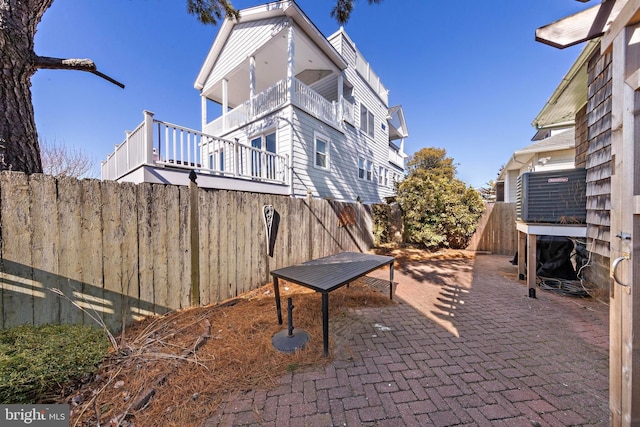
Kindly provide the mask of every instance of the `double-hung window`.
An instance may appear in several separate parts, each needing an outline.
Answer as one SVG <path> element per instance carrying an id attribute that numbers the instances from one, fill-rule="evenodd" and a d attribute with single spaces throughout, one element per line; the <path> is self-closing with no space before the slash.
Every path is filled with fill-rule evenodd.
<path id="1" fill-rule="evenodd" d="M 366 108 L 362 102 L 360 105 L 360 129 L 373 139 L 374 136 L 374 117 L 373 113 Z"/>
<path id="2" fill-rule="evenodd" d="M 388 186 L 388 169 L 382 166 L 379 166 L 378 181 L 378 185 Z"/>
<path id="3" fill-rule="evenodd" d="M 359 157 L 358 162 L 358 178 L 363 180 L 370 181 L 373 179 L 373 162 L 363 157 Z"/>
<path id="4" fill-rule="evenodd" d="M 322 169 L 329 169 L 329 138 L 324 135 L 318 133 L 314 133 L 314 167 Z"/>

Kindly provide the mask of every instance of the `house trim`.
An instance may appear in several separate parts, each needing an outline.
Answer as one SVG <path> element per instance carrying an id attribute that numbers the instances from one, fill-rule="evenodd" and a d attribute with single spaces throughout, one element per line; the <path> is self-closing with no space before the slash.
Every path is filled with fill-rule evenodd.
<path id="1" fill-rule="evenodd" d="M 307 18 L 294 1 L 283 1 L 279 2 L 274 2 L 259 6 L 242 10 L 239 20 L 225 19 L 217 36 L 202 66 L 193 86 L 200 91 L 203 91 L 205 83 L 215 64 L 216 59 L 224 47 L 227 40 L 235 25 L 239 23 L 255 21 L 280 16 L 286 16 L 293 20 L 312 40 L 322 51 L 339 69 L 344 70 L 348 65 L 336 50 L 322 34 L 316 26 Z"/>

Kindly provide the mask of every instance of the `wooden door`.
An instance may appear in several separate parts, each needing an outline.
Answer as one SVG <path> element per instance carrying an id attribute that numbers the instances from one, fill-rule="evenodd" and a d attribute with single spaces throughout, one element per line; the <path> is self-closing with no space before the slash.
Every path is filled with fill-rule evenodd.
<path id="1" fill-rule="evenodd" d="M 640 426 L 640 232 L 640 91 L 637 85 L 640 53 L 640 27 L 630 26 L 619 32 L 613 42 L 611 137 L 612 156 L 610 252 L 611 258 L 610 319 L 610 425 L 615 426 Z"/>

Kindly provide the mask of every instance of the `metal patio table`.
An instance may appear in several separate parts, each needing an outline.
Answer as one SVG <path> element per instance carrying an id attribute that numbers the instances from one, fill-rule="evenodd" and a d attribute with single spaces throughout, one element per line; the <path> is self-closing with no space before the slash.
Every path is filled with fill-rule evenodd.
<path id="1" fill-rule="evenodd" d="M 344 252 L 333 255 L 316 259 L 300 264 L 274 270 L 270 273 L 273 277 L 278 322 L 282 325 L 281 305 L 278 280 L 282 279 L 311 289 L 322 294 L 323 349 L 325 358 L 328 355 L 328 336 L 329 308 L 328 293 L 333 291 L 373 271 L 386 265 L 390 265 L 390 276 L 389 280 L 390 288 L 389 293 L 390 299 L 393 299 L 393 269 L 394 257 L 352 252 Z"/>

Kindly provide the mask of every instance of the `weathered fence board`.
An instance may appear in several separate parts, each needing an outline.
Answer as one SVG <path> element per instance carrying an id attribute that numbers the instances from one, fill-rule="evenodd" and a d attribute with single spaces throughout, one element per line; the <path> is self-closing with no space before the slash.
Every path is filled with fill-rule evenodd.
<path id="1" fill-rule="evenodd" d="M 480 220 L 476 231 L 472 237 L 467 249 L 477 251 L 485 251 L 502 255 L 513 255 L 517 250 L 516 210 L 514 203 L 486 203 L 486 208 L 484 213 Z"/>
<path id="2" fill-rule="evenodd" d="M 103 286 L 104 280 L 103 271 L 102 216 L 101 212 L 103 204 L 101 182 L 94 180 L 82 181 L 80 182 L 82 199 L 81 204 L 82 211 L 80 245 L 82 256 L 82 285 L 75 290 L 73 295 L 75 302 L 89 311 L 83 317 L 85 324 L 90 322 L 89 314 L 94 315 L 92 307 L 96 309 L 95 315 L 103 314 L 99 311 L 100 305 L 95 303 L 103 300 Z"/>
<path id="3" fill-rule="evenodd" d="M 32 243 L 29 184 L 26 176 L 22 175 L 3 172 L 1 176 L 2 180 L 0 195 L 1 204 L 0 215 L 2 222 L 2 261 L 0 278 L 2 285 L 2 314 L 3 326 L 10 326 L 14 324 L 30 323 L 34 322 L 34 298 L 45 298 L 45 292 L 33 286 Z"/>
<path id="4" fill-rule="evenodd" d="M 168 266 L 166 262 L 168 258 L 167 237 L 170 232 L 167 217 L 171 206 L 166 206 L 169 202 L 167 195 L 167 186 L 161 185 L 152 187 L 151 214 L 151 224 L 152 232 L 151 247 L 147 249 L 152 251 L 154 260 L 153 267 L 153 304 L 165 307 L 169 307 L 168 290 L 169 283 L 168 278 Z M 165 209 L 158 209 L 164 204 Z"/>
<path id="5" fill-rule="evenodd" d="M 102 208 L 102 219 L 103 271 L 104 279 L 103 284 L 102 301 L 96 301 L 96 303 L 102 302 L 102 309 L 105 315 L 111 319 L 109 323 L 117 323 L 117 313 L 123 313 L 122 299 L 120 296 L 124 294 L 122 271 L 122 249 L 124 237 L 121 226 L 122 219 L 120 210 L 122 197 L 120 191 L 124 192 L 124 187 L 112 181 L 107 181 L 101 186 L 103 203 Z"/>
<path id="6" fill-rule="evenodd" d="M 73 300 L 75 292 L 83 293 L 82 276 L 82 259 L 88 255 L 84 250 L 81 243 L 82 229 L 82 188 L 77 179 L 63 178 L 58 180 L 57 186 L 62 190 L 57 192 L 58 196 L 56 200 L 50 202 L 52 206 L 57 205 L 58 225 L 57 233 L 62 233 L 69 237 L 63 238 L 59 235 L 55 236 L 58 247 L 58 267 L 57 271 L 58 277 L 50 283 L 48 287 L 58 289 L 65 295 Z M 59 304 L 60 308 L 60 319 L 66 319 L 70 323 L 81 323 L 84 313 L 68 300 L 57 300 L 53 298 L 47 298 L 52 302 Z M 53 178 L 49 177 L 48 179 L 55 184 Z"/>
<path id="7" fill-rule="evenodd" d="M 190 306 L 192 293 L 191 197 L 190 188 L 157 184 L 120 184 L 95 180 L 57 179 L 49 176 L 4 172 L 0 174 L 0 317 L 4 328 L 26 323 L 94 323 L 93 317 L 100 316 L 112 330 L 143 316 Z M 254 289 L 270 281 L 271 270 L 343 251 L 366 251 L 372 246 L 370 210 L 364 205 L 219 190 L 197 189 L 197 250 L 200 305 L 216 303 Z M 264 205 L 272 205 L 275 210 L 273 255 L 269 255 L 263 215 Z M 80 310 L 67 299 L 50 292 L 52 288 L 60 289 L 65 296 L 84 309 Z M 346 225 L 340 215 L 345 211 L 354 212 Z"/>
<path id="8" fill-rule="evenodd" d="M 33 277 L 34 286 L 40 287 L 45 294 L 44 298 L 34 297 L 34 323 L 56 323 L 60 321 L 60 307 L 54 299 L 49 297 L 47 287 L 58 287 L 58 238 L 59 234 L 57 212 L 57 206 L 55 198 L 56 192 L 56 183 L 52 178 L 42 175 L 35 175 L 29 181 L 29 190 L 31 197 L 30 214 L 32 218 L 40 218 L 40 221 L 31 221 L 32 228 L 31 232 L 32 240 L 32 255 L 34 264 Z"/>
<path id="9" fill-rule="evenodd" d="M 151 203 L 153 195 L 153 190 L 151 184 L 144 184 L 137 185 L 137 201 L 138 205 L 137 216 L 137 232 L 139 252 L 138 264 L 139 274 L 139 295 L 141 300 L 153 303 L 154 299 L 154 291 L 153 278 L 154 274 L 153 267 L 154 262 L 153 249 L 153 233 L 151 209 Z M 137 314 L 142 315 L 146 314 L 145 306 L 138 306 Z"/>

